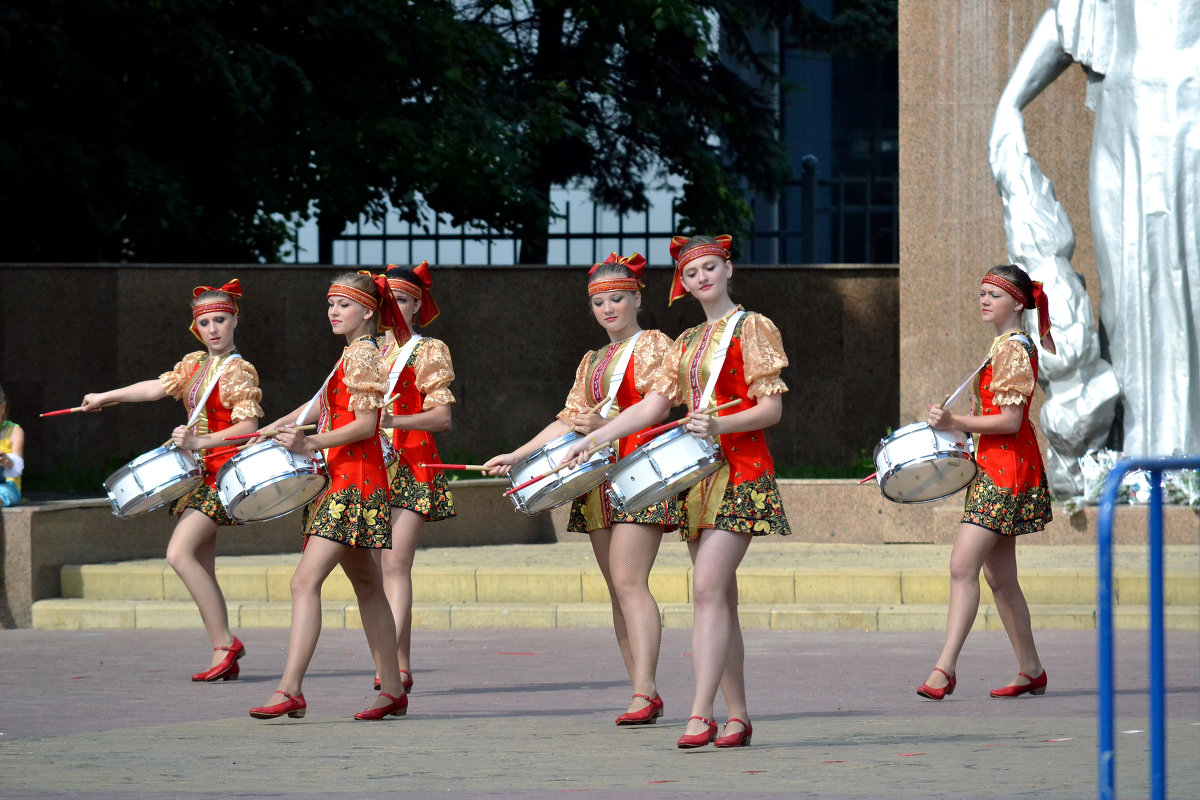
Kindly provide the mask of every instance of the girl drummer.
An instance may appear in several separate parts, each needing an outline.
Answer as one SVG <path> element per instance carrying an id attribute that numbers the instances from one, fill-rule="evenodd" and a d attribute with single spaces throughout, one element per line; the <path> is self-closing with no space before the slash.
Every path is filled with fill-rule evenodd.
<path id="1" fill-rule="evenodd" d="M 396 625 L 398 662 L 406 692 L 413 686 L 410 660 L 412 609 L 412 566 L 424 523 L 454 517 L 453 498 L 444 472 L 431 470 L 424 464 L 441 462 L 432 433 L 451 429 L 451 404 L 455 401 L 449 387 L 455 376 L 449 350 L 441 340 L 414 335 L 402 340 L 389 329 L 382 354 L 389 372 L 388 396 L 396 399 L 384 412 L 381 426 L 393 429 L 390 436 L 398 458 L 389 470 L 392 548 L 374 551 L 381 565 L 385 589 Z M 388 286 L 410 331 L 433 322 L 439 312 L 431 292 L 432 283 L 428 262 L 423 262 L 414 269 L 390 265 L 386 273 Z M 377 674 L 374 688 L 381 688 Z"/>
<path id="2" fill-rule="evenodd" d="M 606 481 L 572 503 L 568 531 L 587 533 L 610 594 L 615 634 L 634 692 L 626 712 L 617 717 L 616 725 L 652 724 L 663 714 L 663 703 L 655 686 L 661 634 L 661 620 L 658 605 L 647 584 L 664 532 L 678 528 L 678 511 L 674 497 L 630 516 L 612 508 Z M 658 330 L 641 330 L 637 321 L 645 259 L 637 254 L 621 259 L 613 252 L 605 262 L 592 266 L 588 289 L 591 311 L 610 339 L 608 347 L 587 353 L 580 363 L 564 410 L 545 429 L 518 450 L 492 458 L 486 465 L 502 474 L 539 447 L 571 431 L 587 436 L 602 426 L 608 417 L 639 402 L 657 379 L 659 367 L 672 341 Z M 625 456 L 638 445 L 635 436 L 628 436 L 617 442 L 618 456 Z M 605 402 L 615 386 L 614 403 Z"/>
<path id="3" fill-rule="evenodd" d="M 374 720 L 406 714 L 408 700 L 396 660 L 395 628 L 373 551 L 389 547 L 391 536 L 387 478 L 379 432 L 379 410 L 383 406 L 387 371 L 376 339 L 377 323 L 386 327 L 405 326 L 383 276 L 349 272 L 335 279 L 328 290 L 328 319 L 334 334 L 343 335 L 347 344 L 333 374 L 319 392 L 320 414 L 317 433 L 310 436 L 293 426 L 308 407 L 299 408 L 272 424 L 277 442 L 296 454 L 325 449 L 330 483 L 326 491 L 304 510 L 305 547 L 291 581 L 292 619 L 285 671 L 270 704 L 249 710 L 255 718 L 304 717 L 307 705 L 300 689 L 321 630 L 321 588 L 334 567 L 340 565 L 354 588 L 366 637 L 384 689 L 370 708 L 354 715 L 356 719 Z"/>
<path id="4" fill-rule="evenodd" d="M 113 403 L 153 401 L 168 397 L 183 401 L 190 419 L 209 387 L 216 383 L 191 427 L 177 426 L 171 436 L 176 448 L 195 451 L 219 448 L 226 450 L 224 437 L 252 433 L 263 413 L 256 369 L 237 354 L 233 336 L 238 323 L 237 299 L 243 294 L 236 278 L 218 288 L 201 286 L 193 290 L 191 331 L 207 348 L 187 355 L 172 370 L 152 379 L 109 391 L 84 395 L 82 409 L 92 411 Z M 221 504 L 215 486 L 217 472 L 232 455 L 232 451 L 202 460 L 205 472 L 203 483 L 172 505 L 171 512 L 179 517 L 167 550 L 167 560 L 189 590 L 214 647 L 211 667 L 192 676 L 193 681 L 237 680 L 239 673 L 238 660 L 246 653 L 242 642 L 230 632 L 226 603 L 215 576 L 215 540 L 218 527 L 236 524 Z"/>
<path id="5" fill-rule="evenodd" d="M 766 316 L 745 312 L 730 299 L 728 289 L 733 267 L 729 257 L 730 236 L 674 237 L 670 249 L 677 264 L 669 301 L 691 294 L 701 303 L 707 322 L 684 332 L 667 352 L 661 372 L 644 399 L 590 435 L 599 442 L 610 441 L 663 419 L 674 404 L 688 404 L 687 430 L 697 436 L 718 438 L 726 465 L 687 491 L 682 507 L 682 529 L 693 565 L 694 600 L 693 657 L 696 685 L 690 719 L 676 746 L 689 749 L 713 742 L 720 747 L 749 745 L 753 733 L 747 710 L 744 677 L 744 651 L 738 615 L 736 570 L 754 536 L 790 533 L 778 491 L 773 463 L 766 444 L 765 429 L 781 419 L 783 394 L 787 389 L 779 374 L 787 363 L 778 329 Z M 718 686 L 724 697 L 729 717 L 719 738 L 717 724 L 711 721 Z M 705 409 L 737 399 L 741 404 L 715 417 Z M 568 457 L 579 458 L 589 443 L 573 445 Z M 723 362 L 718 352 L 726 339 L 729 343 Z M 714 369 L 719 374 L 710 391 L 709 378 Z"/>
<path id="6" fill-rule="evenodd" d="M 982 279 L 979 295 L 980 315 L 996 332 L 987 361 L 974 382 L 974 400 L 972 414 L 954 414 L 944 408 L 932 405 L 927 421 L 933 428 L 979 434 L 975 457 L 980 471 L 969 487 L 951 555 L 951 590 L 944 647 L 932 672 L 916 693 L 939 701 L 956 690 L 956 661 L 977 614 L 980 593 L 979 574 L 982 568 L 1018 662 L 1018 677 L 989 693 L 994 697 L 1015 697 L 1025 693 L 1040 695 L 1046 691 L 1047 677 L 1034 643 L 1028 606 L 1018 581 L 1015 547 L 1017 536 L 1043 530 L 1052 518 L 1046 473 L 1029 416 L 1029 402 L 1038 376 L 1038 353 L 1029 334 L 1021 328 L 1023 311 L 1037 308 L 1040 340 L 1045 350 L 1054 353 L 1047 302 L 1041 288 L 1017 265 L 1003 265 L 992 268 Z"/>

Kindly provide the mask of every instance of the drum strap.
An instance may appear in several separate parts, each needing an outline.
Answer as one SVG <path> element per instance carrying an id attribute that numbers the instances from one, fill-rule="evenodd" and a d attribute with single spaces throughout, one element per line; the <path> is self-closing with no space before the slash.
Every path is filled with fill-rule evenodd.
<path id="1" fill-rule="evenodd" d="M 321 387 L 305 406 L 298 417 L 295 424 L 298 426 L 304 425 L 307 417 L 313 406 L 318 402 L 328 383 L 334 376 L 341 365 L 341 358 L 335 364 L 333 369 L 323 382 Z"/>
<path id="2" fill-rule="evenodd" d="M 615 400 L 624 378 L 628 364 L 632 356 L 637 341 L 642 331 L 640 330 L 628 339 L 625 347 L 621 354 L 610 378 L 608 392 L 604 403 L 598 412 L 601 417 L 606 417 Z"/>
<path id="3" fill-rule="evenodd" d="M 701 410 L 707 407 L 711 399 L 737 325 L 741 317 L 746 313 L 742 310 L 738 310 L 728 318 L 724 332 L 712 359 L 710 373 L 699 402 L 694 406 L 694 410 Z"/>
<path id="4" fill-rule="evenodd" d="M 223 361 L 214 378 L 198 401 L 185 427 L 190 428 L 196 423 L 206 406 L 207 401 L 212 393 L 216 388 L 223 373 L 228 365 L 233 359 L 242 358 L 239 353 L 232 353 Z"/>
<path id="5" fill-rule="evenodd" d="M 966 391 L 969 387 L 974 379 L 983 369 L 992 358 L 991 352 L 980 364 L 953 393 L 946 398 L 942 405 L 942 408 L 948 409 L 956 403 Z M 1016 335 L 1011 338 L 1033 344 L 1028 338 L 1022 335 Z"/>
<path id="6" fill-rule="evenodd" d="M 389 373 L 387 385 L 389 393 L 395 385 L 398 379 L 400 374 L 418 343 L 423 337 L 414 333 L 401 348 L 397 357 Z"/>

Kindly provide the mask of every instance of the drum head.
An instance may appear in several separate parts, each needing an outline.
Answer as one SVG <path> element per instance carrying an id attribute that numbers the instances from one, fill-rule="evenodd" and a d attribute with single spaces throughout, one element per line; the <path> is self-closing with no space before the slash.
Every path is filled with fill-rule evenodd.
<path id="1" fill-rule="evenodd" d="M 172 445 L 159 447 L 133 460 L 107 478 L 104 485 L 115 516 L 126 518 L 149 512 L 184 496 L 197 487 L 203 481 L 203 468 L 191 451 L 180 451 Z"/>
<path id="2" fill-rule="evenodd" d="M 966 487 L 975 476 L 977 471 L 976 463 L 968 455 L 942 452 L 930 455 L 898 465 L 882 477 L 879 483 L 881 491 L 886 498 L 898 503 L 915 503 L 930 502 L 950 496 Z"/>
<path id="3" fill-rule="evenodd" d="M 317 497 L 325 490 L 329 480 L 327 474 L 322 473 L 279 476 L 249 488 L 247 493 L 231 499 L 227 506 L 230 516 L 242 522 L 266 521 L 292 513 Z"/>
<path id="4" fill-rule="evenodd" d="M 595 460 L 586 463 L 582 466 L 563 471 L 547 478 L 548 485 L 534 492 L 524 504 L 528 514 L 542 513 L 569 502 L 593 489 L 606 479 L 611 462 Z M 531 489 L 539 485 L 535 484 Z"/>

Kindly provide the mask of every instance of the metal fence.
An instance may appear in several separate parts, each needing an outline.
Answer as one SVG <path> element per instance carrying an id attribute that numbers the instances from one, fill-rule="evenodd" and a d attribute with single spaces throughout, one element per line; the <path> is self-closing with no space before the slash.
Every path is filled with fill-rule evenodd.
<path id="1" fill-rule="evenodd" d="M 740 260 L 747 263 L 897 263 L 899 250 L 898 181 L 896 175 L 819 177 L 816 157 L 804 157 L 800 179 L 787 183 L 777 201 L 753 203 L 757 229 L 741 249 Z M 388 263 L 413 263 L 427 257 L 433 263 L 511 264 L 520 261 L 519 242 L 508 232 L 485 228 L 451 226 L 435 215 L 428 225 L 410 224 L 391 216 L 378 224 L 359 221 L 334 239 L 334 262 L 339 264 Z M 641 214 L 616 215 L 591 202 L 564 201 L 559 209 L 561 217 L 551 225 L 548 237 L 551 263 L 578 263 L 601 260 L 611 251 L 644 253 L 651 263 L 669 264 L 666 254 L 671 236 L 678 232 L 676 198 L 666 197 L 670 208 L 649 208 Z M 307 260 L 297 238 L 292 259 L 295 263 Z"/>
<path id="2" fill-rule="evenodd" d="M 1150 472 L 1149 534 L 1149 681 L 1151 799 L 1166 800 L 1166 736 L 1163 513 L 1162 477 L 1165 470 L 1200 469 L 1200 455 L 1178 457 L 1121 460 L 1112 468 L 1102 492 L 1098 525 L 1098 738 L 1098 765 L 1099 797 L 1103 800 L 1115 799 L 1115 723 L 1114 688 L 1112 522 L 1119 489 L 1125 475 L 1138 469 Z"/>

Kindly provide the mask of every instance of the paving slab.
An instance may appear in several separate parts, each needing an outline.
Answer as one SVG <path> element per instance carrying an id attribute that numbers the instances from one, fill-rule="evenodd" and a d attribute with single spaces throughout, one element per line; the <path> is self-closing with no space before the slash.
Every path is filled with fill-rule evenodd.
<path id="1" fill-rule="evenodd" d="M 304 720 L 253 721 L 246 710 L 267 700 L 283 667 L 287 630 L 272 628 L 241 631 L 248 649 L 239 682 L 194 685 L 187 676 L 207 663 L 207 641 L 201 630 L 0 631 L 0 795 L 6 799 L 256 797 L 552 798 L 579 792 L 590 798 L 820 797 L 825 798 L 1088 798 L 1096 796 L 1095 631 L 1039 630 L 1036 636 L 1051 679 L 1046 696 L 997 701 L 986 694 L 1013 673 L 1012 651 L 1002 631 L 974 631 L 959 663 L 959 688 L 941 703 L 918 699 L 913 689 L 925 677 L 942 641 L 939 633 L 747 630 L 745 636 L 754 739 L 747 749 L 677 751 L 692 689 L 689 630 L 664 629 L 658 680 L 667 713 L 658 725 L 630 729 L 612 725 L 630 693 L 611 630 L 603 628 L 414 631 L 414 688 L 409 716 L 375 723 L 355 722 L 351 715 L 370 704 L 372 666 L 361 630 L 324 630 L 303 690 L 310 706 Z M 1168 632 L 1168 796 L 1200 798 L 1200 634 Z M 1148 795 L 1146 633 L 1120 630 L 1115 641 L 1118 661 L 1118 796 Z"/>

